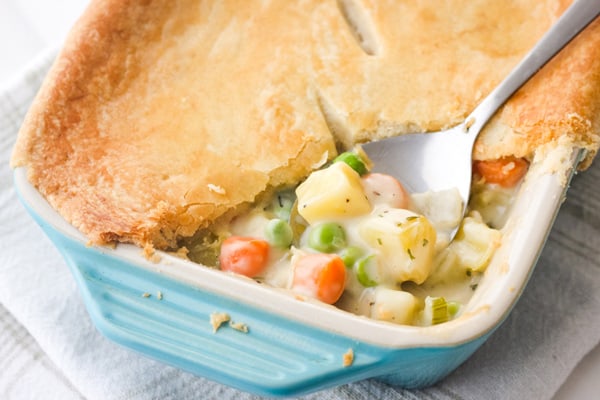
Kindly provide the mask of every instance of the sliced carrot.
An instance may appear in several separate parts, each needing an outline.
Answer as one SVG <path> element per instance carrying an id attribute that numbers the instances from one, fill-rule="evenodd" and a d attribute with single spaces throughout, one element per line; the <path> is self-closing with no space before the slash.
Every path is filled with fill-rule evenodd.
<path id="1" fill-rule="evenodd" d="M 292 290 L 305 295 L 312 297 L 329 304 L 335 303 L 340 297 L 344 291 L 346 278 L 346 268 L 343 261 L 338 255 L 332 254 L 316 253 L 318 254 L 308 254 L 303 256 L 297 260 L 294 266 L 294 273 L 292 285 Z"/>
<path id="2" fill-rule="evenodd" d="M 233 272 L 250 277 L 254 277 L 263 272 L 267 265 L 270 247 L 267 241 L 249 237 L 232 236 L 223 241 L 219 256 L 220 266 L 221 270 Z"/>
<path id="3" fill-rule="evenodd" d="M 517 185 L 527 172 L 529 164 L 528 161 L 522 158 L 510 157 L 506 157 L 494 160 L 474 161 L 474 172 L 479 175 L 488 183 L 497 184 L 503 187 L 509 188 Z"/>
<path id="4" fill-rule="evenodd" d="M 371 204 L 379 204 L 384 203 L 395 208 L 407 208 L 409 205 L 409 195 L 405 188 L 397 179 L 390 175 L 381 173 L 370 173 L 362 176 L 362 181 L 365 193 Z"/>

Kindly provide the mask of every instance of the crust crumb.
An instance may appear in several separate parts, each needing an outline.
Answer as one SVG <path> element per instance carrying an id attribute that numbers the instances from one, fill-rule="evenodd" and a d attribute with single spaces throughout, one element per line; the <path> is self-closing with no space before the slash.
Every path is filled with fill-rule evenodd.
<path id="1" fill-rule="evenodd" d="M 189 255 L 189 250 L 187 247 L 184 246 L 180 247 L 175 251 L 170 252 L 168 253 L 174 256 L 185 260 L 189 260 L 188 253 Z"/>
<path id="2" fill-rule="evenodd" d="M 225 323 L 231 320 L 229 314 L 221 312 L 214 312 L 210 314 L 210 322 L 213 328 L 213 333 L 216 333 L 219 328 Z"/>
<path id="3" fill-rule="evenodd" d="M 143 248 L 142 253 L 145 258 L 149 261 L 156 263 L 160 262 L 161 258 L 159 254 L 157 254 L 155 249 L 153 245 L 150 243 L 146 243 Z"/>
<path id="4" fill-rule="evenodd" d="M 247 324 L 240 322 L 235 322 L 231 321 L 230 320 L 229 325 L 231 328 L 244 333 L 248 333 L 249 331 Z"/>
<path id="5" fill-rule="evenodd" d="M 347 352 L 343 354 L 343 365 L 344 367 L 348 367 L 352 365 L 354 360 L 354 353 L 352 348 L 349 348 Z"/>

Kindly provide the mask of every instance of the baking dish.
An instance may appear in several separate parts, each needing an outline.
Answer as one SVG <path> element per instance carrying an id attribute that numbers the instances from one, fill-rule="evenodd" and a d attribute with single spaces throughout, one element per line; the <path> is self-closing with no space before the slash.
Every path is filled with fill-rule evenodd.
<path id="1" fill-rule="evenodd" d="M 373 377 L 404 388 L 420 388 L 435 384 L 462 363 L 487 339 L 506 317 L 525 288 L 565 194 L 570 179 L 584 153 L 573 146 L 555 147 L 534 160 L 511 208 L 503 232 L 503 243 L 497 251 L 463 315 L 455 320 L 431 327 L 400 326 L 357 316 L 320 303 L 299 299 L 285 291 L 266 287 L 249 279 L 234 276 L 187 261 L 167 253 L 159 253 L 159 260 L 148 260 L 138 247 L 121 244 L 113 248 L 88 245 L 88 240 L 58 214 L 28 182 L 24 168 L 15 169 L 15 185 L 23 204 L 63 255 L 75 278 L 90 316 L 100 332 L 117 343 L 165 363 L 251 393 L 272 396 L 296 396 L 349 382 Z M 212 313 L 227 313 L 232 320 L 248 327 L 247 332 L 224 327 L 215 331 L 211 323 Z M 352 363 L 345 366 L 344 357 L 351 351 L 354 355 Z"/>

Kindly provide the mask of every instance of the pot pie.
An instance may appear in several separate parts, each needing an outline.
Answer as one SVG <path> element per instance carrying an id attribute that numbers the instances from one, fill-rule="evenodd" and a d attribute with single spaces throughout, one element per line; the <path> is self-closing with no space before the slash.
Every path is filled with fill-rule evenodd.
<path id="1" fill-rule="evenodd" d="M 286 2 L 274 1 L 105 1 L 92 2 L 71 32 L 28 113 L 13 152 L 12 167 L 26 167 L 29 180 L 61 215 L 97 244 L 132 242 L 151 252 L 155 249 L 177 251 L 200 263 L 242 274 L 351 311 L 398 323 L 433 324 L 457 316 L 501 239 L 502 210 L 508 207 L 528 162 L 557 147 L 587 149 L 581 168 L 589 166 L 600 144 L 600 21 L 594 22 L 506 103 L 478 137 L 474 152 L 477 175 L 470 215 L 461 222 L 461 233 L 451 245 L 444 241 L 444 221 L 452 218 L 452 193 L 409 194 L 390 176 L 369 173 L 369 163 L 356 144 L 404 133 L 434 131 L 457 125 L 505 76 L 569 5 L 563 0 L 505 2 L 452 0 L 444 3 L 344 0 Z"/>

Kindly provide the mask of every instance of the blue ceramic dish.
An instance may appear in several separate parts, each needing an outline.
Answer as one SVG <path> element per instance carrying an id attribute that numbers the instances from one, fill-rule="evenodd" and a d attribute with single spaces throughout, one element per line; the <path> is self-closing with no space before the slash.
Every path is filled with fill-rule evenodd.
<path id="1" fill-rule="evenodd" d="M 15 170 L 15 183 L 21 199 L 29 212 L 61 252 L 75 277 L 90 315 L 100 332 L 115 342 L 170 365 L 248 392 L 271 396 L 294 396 L 357 380 L 374 377 L 405 388 L 420 388 L 434 384 L 466 360 L 503 321 L 519 297 L 532 271 L 564 195 L 573 163 L 568 161 L 554 174 L 545 173 L 549 168 L 542 162 L 534 162 L 514 204 L 504 231 L 504 240 L 462 316 L 451 322 L 431 327 L 409 327 L 379 322 L 351 314 L 323 304 L 299 299 L 287 291 L 270 288 L 245 278 L 231 275 L 166 254 L 160 254 L 160 261 L 153 262 L 146 259 L 138 247 L 120 244 L 114 248 L 89 246 L 86 238 L 62 218 L 28 182 L 23 168 Z M 228 313 L 233 321 L 245 324 L 249 328 L 247 333 L 225 326 L 214 332 L 209 319 L 214 312 Z M 344 355 L 351 349 L 355 357 L 350 366 L 344 366 Z"/>

